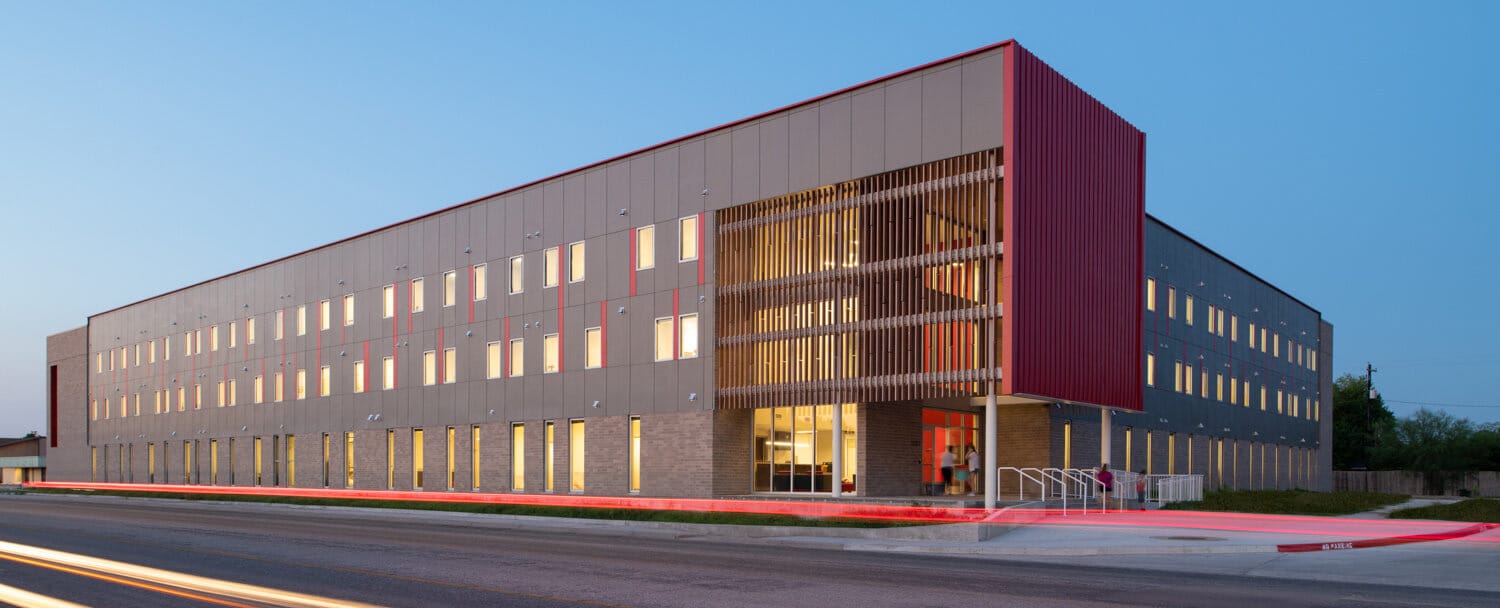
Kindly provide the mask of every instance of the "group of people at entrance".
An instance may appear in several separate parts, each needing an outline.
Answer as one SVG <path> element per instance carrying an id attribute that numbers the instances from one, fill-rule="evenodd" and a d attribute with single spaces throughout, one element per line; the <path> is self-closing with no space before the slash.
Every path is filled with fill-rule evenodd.
<path id="1" fill-rule="evenodd" d="M 1095 476 L 1100 486 L 1100 495 L 1105 505 L 1108 501 L 1109 495 L 1113 490 L 1114 474 L 1110 472 L 1108 463 L 1102 463 L 1098 472 Z M 1147 480 L 1147 470 L 1141 469 L 1134 481 L 1136 502 L 1138 510 L 1146 510 L 1145 506 L 1149 492 Z"/>
<path id="2" fill-rule="evenodd" d="M 954 446 L 950 446 L 941 456 L 940 469 L 944 488 L 952 490 L 956 480 L 959 493 L 967 492 L 968 496 L 974 496 L 980 490 L 981 460 L 974 445 L 970 444 L 965 447 L 965 467 L 956 469 L 956 454 Z"/>

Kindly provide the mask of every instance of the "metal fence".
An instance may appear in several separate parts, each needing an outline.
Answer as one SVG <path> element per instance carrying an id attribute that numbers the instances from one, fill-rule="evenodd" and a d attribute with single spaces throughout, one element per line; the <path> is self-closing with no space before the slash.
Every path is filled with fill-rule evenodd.
<path id="1" fill-rule="evenodd" d="M 1076 469 L 1017 467 L 999 467 L 995 478 L 1002 493 L 999 497 L 1003 499 L 1013 495 L 1017 501 L 1036 500 L 1058 502 L 1065 513 L 1071 507 L 1086 511 L 1091 508 L 1119 510 L 1129 508 L 1139 500 L 1138 480 L 1145 477 L 1144 487 L 1146 502 L 1159 506 L 1169 502 L 1201 501 L 1203 497 L 1203 475 L 1142 475 L 1127 471 L 1114 473 L 1112 485 L 1114 489 L 1108 495 L 1108 505 L 1097 476 L 1098 469 Z"/>

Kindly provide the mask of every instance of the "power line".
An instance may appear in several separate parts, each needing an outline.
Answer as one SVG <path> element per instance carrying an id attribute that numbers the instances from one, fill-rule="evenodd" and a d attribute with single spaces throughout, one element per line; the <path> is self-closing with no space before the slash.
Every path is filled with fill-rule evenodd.
<path id="1" fill-rule="evenodd" d="M 1386 402 L 1422 406 L 1422 405 L 1446 407 L 1471 408 L 1500 408 L 1500 404 L 1465 404 L 1445 403 L 1425 401 L 1408 401 L 1389 399 L 1385 399 Z"/>

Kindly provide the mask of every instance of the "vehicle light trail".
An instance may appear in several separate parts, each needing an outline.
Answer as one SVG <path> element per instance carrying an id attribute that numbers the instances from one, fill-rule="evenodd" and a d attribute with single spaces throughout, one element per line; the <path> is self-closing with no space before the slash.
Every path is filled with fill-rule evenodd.
<path id="1" fill-rule="evenodd" d="M 9 605 L 19 608 L 87 608 L 86 606 L 4 585 L 0 585 L 0 602 Z"/>
<path id="2" fill-rule="evenodd" d="M 370 605 L 193 575 L 26 545 L 0 541 L 0 559 L 51 569 L 150 591 L 223 606 L 251 608 L 257 604 L 290 608 L 358 608 Z"/>

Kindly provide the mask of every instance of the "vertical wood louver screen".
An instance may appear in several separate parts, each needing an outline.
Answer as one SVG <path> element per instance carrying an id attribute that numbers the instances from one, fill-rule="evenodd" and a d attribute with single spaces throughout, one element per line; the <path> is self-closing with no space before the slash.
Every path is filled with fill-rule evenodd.
<path id="1" fill-rule="evenodd" d="M 717 211 L 717 407 L 733 408 L 966 397 L 980 395 L 986 379 L 999 379 L 1000 361 L 985 369 L 990 320 L 1002 314 L 998 296 L 990 296 L 987 271 L 999 272 L 1000 265 L 985 262 L 1002 254 L 1000 217 L 990 218 L 990 208 L 998 209 L 1002 174 L 999 150 L 988 150 Z"/>

